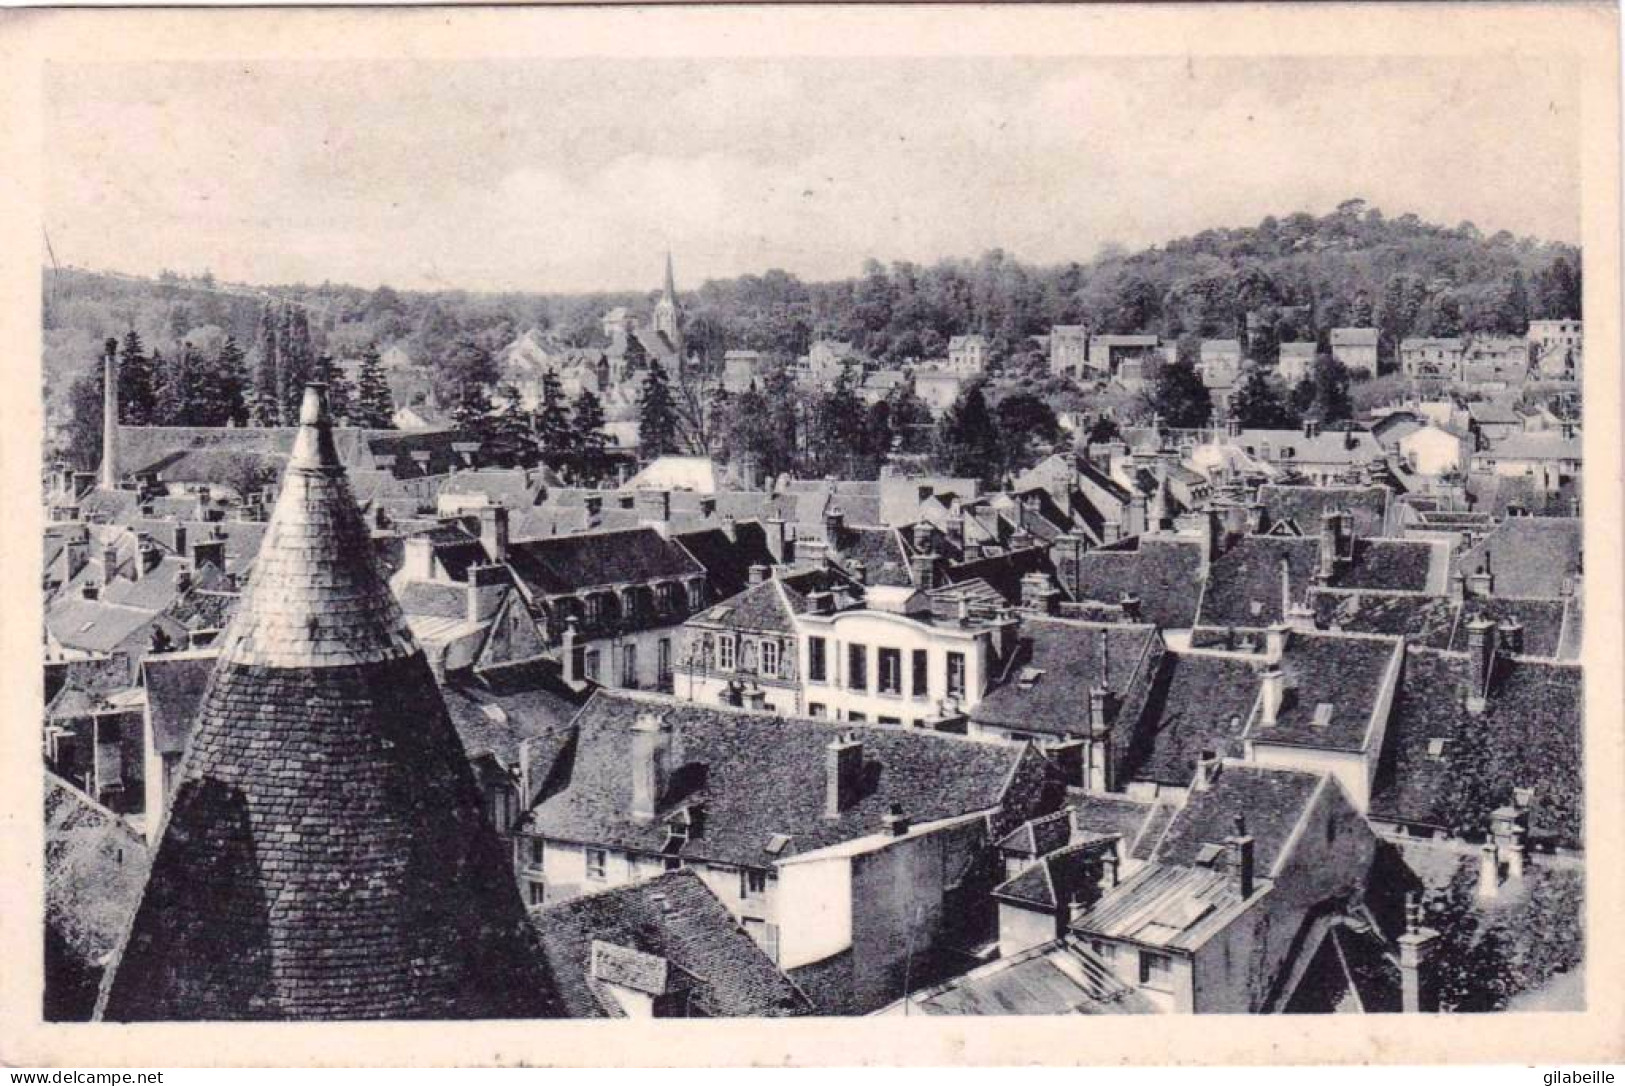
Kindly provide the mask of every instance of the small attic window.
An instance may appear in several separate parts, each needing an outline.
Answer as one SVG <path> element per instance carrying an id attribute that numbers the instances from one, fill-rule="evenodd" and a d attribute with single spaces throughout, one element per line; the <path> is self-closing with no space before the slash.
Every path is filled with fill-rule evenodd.
<path id="1" fill-rule="evenodd" d="M 1316 705 L 1312 722 L 1315 727 L 1324 728 L 1330 725 L 1334 714 L 1334 707 L 1331 703 L 1321 702 Z"/>
<path id="2" fill-rule="evenodd" d="M 1436 760 L 1442 760 L 1448 741 L 1444 738 L 1430 738 L 1427 747 L 1427 753 L 1429 758 Z"/>
<path id="3" fill-rule="evenodd" d="M 1029 689 L 1045 674 L 1042 669 L 1030 667 L 1024 667 L 1018 675 L 1018 685 L 1024 689 Z"/>

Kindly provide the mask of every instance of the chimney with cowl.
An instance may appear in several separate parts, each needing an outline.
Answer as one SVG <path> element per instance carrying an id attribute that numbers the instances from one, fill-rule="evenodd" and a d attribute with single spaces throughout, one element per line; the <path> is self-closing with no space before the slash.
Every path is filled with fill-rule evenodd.
<path id="1" fill-rule="evenodd" d="M 864 764 L 864 745 L 855 733 L 844 733 L 826 747 L 826 789 L 825 818 L 838 818 L 856 802 L 859 796 Z"/>

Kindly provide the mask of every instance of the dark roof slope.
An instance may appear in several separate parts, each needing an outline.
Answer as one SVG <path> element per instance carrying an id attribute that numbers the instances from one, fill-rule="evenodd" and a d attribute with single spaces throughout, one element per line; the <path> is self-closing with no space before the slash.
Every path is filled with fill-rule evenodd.
<path id="1" fill-rule="evenodd" d="M 1458 568 L 1469 574 L 1487 562 L 1494 581 L 1493 593 L 1498 596 L 1521 598 L 1556 598 L 1562 596 L 1567 578 L 1580 569 L 1583 545 L 1582 523 L 1579 519 L 1551 517 L 1514 517 L 1505 521 L 1484 540 L 1462 553 Z"/>
<path id="2" fill-rule="evenodd" d="M 1199 654 L 1169 653 L 1163 655 L 1132 739 L 1130 776 L 1181 787 L 1189 784 L 1203 750 L 1223 756 L 1240 756 L 1247 719 L 1258 697 L 1259 679 L 1255 666 L 1247 660 Z"/>
<path id="3" fill-rule="evenodd" d="M 1399 641 L 1380 637 L 1293 632 L 1280 664 L 1285 676 L 1285 694 L 1274 725 L 1266 725 L 1257 717 L 1248 731 L 1249 739 L 1338 750 L 1364 750 L 1370 730 L 1371 720 L 1390 666 L 1395 662 Z"/>
<path id="4" fill-rule="evenodd" d="M 1121 695 L 1135 678 L 1146 679 L 1140 672 L 1158 634 L 1149 625 L 1101 625 L 1049 618 L 1031 617 L 1022 622 L 1017 646 L 995 684 L 971 712 L 977 722 L 1049 734 L 1082 734 L 1088 731 L 1089 690 L 1097 685 Z"/>
<path id="5" fill-rule="evenodd" d="M 589 533 L 511 544 L 508 559 L 513 572 L 537 595 L 568 593 L 591 587 L 643 582 L 667 578 L 682 578 L 705 573 L 705 569 L 681 548 L 648 527 L 622 531 Z"/>
<path id="6" fill-rule="evenodd" d="M 658 957 L 689 975 L 690 1015 L 704 1017 L 780 1017 L 814 1014 L 810 1001 L 769 959 L 698 876 L 689 871 L 676 871 L 645 881 L 560 903 L 534 913 L 532 918 L 568 1017 L 623 1017 L 616 1001 L 593 975 L 593 943 L 597 941 Z"/>
<path id="7" fill-rule="evenodd" d="M 1203 845 L 1220 844 L 1236 832 L 1235 818 L 1242 815 L 1247 833 L 1254 838 L 1256 868 L 1260 875 L 1271 877 L 1284 853 L 1288 842 L 1324 778 L 1317 774 L 1238 763 L 1222 763 L 1218 779 L 1205 788 L 1192 790 L 1184 807 L 1175 815 L 1154 856 L 1161 863 L 1195 866 Z"/>
<path id="8" fill-rule="evenodd" d="M 1463 694 L 1471 678 L 1467 655 L 1417 650 L 1407 653 L 1405 676 L 1389 720 L 1387 748 L 1374 781 L 1370 812 L 1373 818 L 1440 827 L 1459 832 L 1483 832 L 1492 811 L 1511 802 L 1514 787 L 1533 788 L 1532 835 L 1572 848 L 1583 847 L 1583 675 L 1578 665 L 1499 656 L 1485 713 L 1477 717 L 1467 711 Z"/>
<path id="9" fill-rule="evenodd" d="M 1319 544 L 1317 538 L 1269 537 L 1253 534 L 1237 541 L 1232 547 L 1212 560 L 1196 624 L 1207 627 L 1263 628 L 1285 620 L 1283 609 L 1283 562 L 1286 570 L 1289 599 L 1303 599 L 1318 569 Z"/>
<path id="10" fill-rule="evenodd" d="M 765 530 L 759 523 L 751 522 L 736 525 L 732 537 L 722 528 L 711 528 L 674 535 L 674 540 L 705 569 L 715 599 L 724 599 L 743 590 L 748 584 L 750 566 L 757 564 L 774 566 L 774 559 L 767 547 Z"/>
<path id="11" fill-rule="evenodd" d="M 147 698 L 147 709 L 153 735 L 153 742 L 158 754 L 179 754 L 183 752 L 192 730 L 208 681 L 219 655 L 214 650 L 198 652 L 184 652 L 148 655 L 143 659 L 142 669 Z"/>
<path id="12" fill-rule="evenodd" d="M 1080 557 L 1075 583 L 1068 585 L 1076 598 L 1117 605 L 1126 594 L 1139 597 L 1144 620 L 1163 628 L 1187 629 L 1193 625 L 1201 588 L 1201 553 L 1197 541 L 1172 538 L 1138 537 L 1132 549 L 1093 550 Z"/>
<path id="13" fill-rule="evenodd" d="M 1383 535 L 1389 491 L 1382 486 L 1313 486 L 1265 484 L 1258 489 L 1258 501 L 1265 506 L 1267 522 L 1272 525 L 1283 520 L 1293 522 L 1304 536 L 1313 536 L 1319 531 L 1323 513 L 1345 511 L 1351 514 L 1353 530 L 1358 537 Z"/>
<path id="14" fill-rule="evenodd" d="M 661 809 L 672 810 L 693 802 L 704 802 L 704 831 L 687 841 L 683 857 L 765 869 L 778 859 L 877 833 L 891 804 L 898 803 L 916 824 L 997 808 L 1006 800 L 1006 785 L 1029 747 L 1003 744 L 979 744 L 923 732 L 798 720 L 599 690 L 574 720 L 579 738 L 566 786 L 531 810 L 525 831 L 543 836 L 657 854 L 667 839 L 663 822 L 639 823 L 630 817 L 632 724 L 643 714 L 659 714 L 674 730 L 673 743 L 682 760 Z M 827 745 L 849 731 L 863 742 L 865 765 L 858 796 L 838 818 L 825 817 L 825 766 Z M 786 835 L 792 840 L 776 853 L 768 850 L 774 835 Z"/>

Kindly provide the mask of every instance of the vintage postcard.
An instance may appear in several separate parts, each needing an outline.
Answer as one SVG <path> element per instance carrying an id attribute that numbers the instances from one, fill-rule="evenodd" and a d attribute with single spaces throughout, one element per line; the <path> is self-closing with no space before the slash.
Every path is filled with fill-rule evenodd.
<path id="1" fill-rule="evenodd" d="M 0 338 L 8 358 L 4 805 L 0 1061 L 15 1065 L 746 1064 L 1543 1062 L 1621 1059 L 1620 283 L 1618 10 L 1610 5 L 1279 6 L 618 7 L 10 12 L 0 16 L 4 81 Z"/>

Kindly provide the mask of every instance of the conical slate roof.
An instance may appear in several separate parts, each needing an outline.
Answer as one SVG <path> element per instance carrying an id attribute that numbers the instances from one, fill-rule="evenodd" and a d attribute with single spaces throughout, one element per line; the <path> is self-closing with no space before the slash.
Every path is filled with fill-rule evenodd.
<path id="1" fill-rule="evenodd" d="M 531 941 L 506 850 L 482 814 L 479 792 L 433 676 L 384 580 L 334 447 L 321 391 L 307 389 L 298 436 L 252 578 L 209 682 L 140 905 L 105 978 L 97 1015 L 108 1020 L 287 1018 L 318 1019 L 518 1017 L 550 1013 L 554 1000 Z"/>

